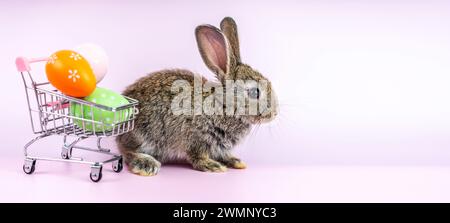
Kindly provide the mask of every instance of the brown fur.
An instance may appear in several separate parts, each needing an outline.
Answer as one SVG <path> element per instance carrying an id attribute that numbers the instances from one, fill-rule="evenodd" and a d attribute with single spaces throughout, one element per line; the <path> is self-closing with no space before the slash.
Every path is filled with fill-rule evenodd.
<path id="1" fill-rule="evenodd" d="M 276 103 L 271 106 L 272 112 L 268 115 L 238 116 L 216 115 L 174 115 L 171 110 L 171 103 L 175 95 L 171 90 L 172 83 L 177 80 L 187 80 L 193 87 L 195 74 L 186 70 L 162 70 L 142 77 L 124 91 L 124 95 L 137 99 L 139 103 L 139 113 L 136 118 L 134 130 L 117 137 L 117 142 L 127 164 L 132 172 L 141 175 L 156 175 L 162 163 L 178 161 L 188 161 L 193 168 L 201 171 L 218 172 L 226 171 L 227 167 L 239 169 L 247 168 L 245 164 L 239 159 L 231 155 L 231 149 L 249 133 L 251 125 L 271 120 L 276 116 Z M 259 72 L 240 62 L 239 47 L 236 24 L 233 19 L 226 17 L 221 24 L 223 31 L 209 25 L 203 25 L 196 28 L 196 35 L 200 52 L 205 63 L 216 75 L 218 80 L 223 83 L 227 80 L 267 80 Z M 201 79 L 203 84 L 212 83 L 203 77 L 197 76 Z M 204 93 L 202 97 L 206 98 L 211 93 Z M 267 92 L 272 93 L 271 85 Z"/>

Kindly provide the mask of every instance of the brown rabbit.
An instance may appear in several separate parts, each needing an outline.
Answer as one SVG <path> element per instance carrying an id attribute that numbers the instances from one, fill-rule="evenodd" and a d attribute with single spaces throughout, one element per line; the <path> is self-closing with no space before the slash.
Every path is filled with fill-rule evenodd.
<path id="1" fill-rule="evenodd" d="M 242 161 L 231 154 L 231 149 L 245 136 L 249 133 L 252 124 L 258 124 L 272 120 L 276 116 L 278 107 L 270 82 L 256 70 L 241 62 L 236 23 L 231 17 L 225 17 L 220 24 L 221 30 L 211 25 L 201 25 L 196 28 L 195 33 L 200 53 L 207 67 L 214 72 L 220 83 L 210 81 L 187 70 L 164 70 L 152 73 L 138 80 L 124 91 L 124 95 L 139 100 L 139 113 L 136 117 L 134 130 L 117 137 L 117 143 L 128 167 L 134 173 L 147 176 L 157 174 L 162 163 L 177 161 L 188 161 L 193 168 L 201 171 L 220 172 L 226 171 L 227 167 L 239 169 L 247 168 Z M 253 85 L 244 87 L 247 97 L 257 99 L 263 94 L 272 99 L 265 110 L 256 114 L 240 115 L 213 114 L 189 115 L 176 115 L 170 107 L 175 96 L 172 87 L 173 83 L 178 80 L 184 80 L 193 86 L 197 77 L 204 84 L 221 84 L 225 85 L 227 81 L 245 80 L 264 81 L 268 83 L 267 87 L 263 90 Z M 212 94 L 212 92 L 202 92 L 200 96 L 204 99 Z M 235 95 L 233 100 L 240 100 L 242 96 Z"/>

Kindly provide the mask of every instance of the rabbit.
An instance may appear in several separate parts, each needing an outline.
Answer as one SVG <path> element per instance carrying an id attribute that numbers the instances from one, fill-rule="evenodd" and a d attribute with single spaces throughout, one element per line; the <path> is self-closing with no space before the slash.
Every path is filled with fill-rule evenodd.
<path id="1" fill-rule="evenodd" d="M 225 17 L 220 24 L 220 29 L 210 25 L 200 25 L 195 30 L 196 41 L 202 58 L 207 67 L 215 74 L 217 80 L 211 81 L 188 70 L 178 69 L 164 70 L 148 74 L 126 88 L 123 94 L 139 101 L 139 112 L 136 116 L 134 129 L 117 137 L 116 141 L 126 164 L 131 172 L 143 176 L 152 176 L 158 173 L 162 163 L 180 162 L 187 162 L 196 170 L 208 172 L 225 172 L 227 168 L 242 169 L 246 168 L 246 164 L 238 158 L 231 154 L 232 148 L 241 141 L 250 131 L 252 125 L 268 122 L 274 119 L 278 111 L 278 103 L 270 82 L 256 70 L 241 62 L 238 36 L 236 22 L 230 17 Z M 267 81 L 268 85 L 265 90 L 272 100 L 265 111 L 252 115 L 226 115 L 222 114 L 210 115 L 175 115 L 171 110 L 171 103 L 175 96 L 171 88 L 175 80 L 184 80 L 193 85 L 196 77 L 204 84 L 211 83 L 225 84 L 227 80 L 244 80 Z M 258 98 L 260 92 L 254 88 L 248 89 L 249 95 Z M 212 93 L 203 93 L 203 99 Z"/>

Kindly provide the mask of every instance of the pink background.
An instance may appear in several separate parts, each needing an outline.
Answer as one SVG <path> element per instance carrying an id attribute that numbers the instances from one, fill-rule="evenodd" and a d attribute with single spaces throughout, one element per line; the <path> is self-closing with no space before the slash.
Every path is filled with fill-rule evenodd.
<path id="1" fill-rule="evenodd" d="M 0 152 L 0 201 L 19 201 L 192 202 L 227 202 L 377 201 L 450 201 L 450 195 L 446 189 L 450 183 L 450 101 L 450 3 L 446 1 L 408 1 L 404 0 L 360 1 L 186 1 L 79 1 L 0 1 L 0 70 L 3 75 L 1 93 L 3 97 L 0 134 L 2 145 Z M 247 162 L 249 169 L 242 171 L 233 170 L 225 174 L 210 174 L 197 172 L 183 166 L 165 166 L 157 177 L 147 178 L 134 176 L 125 171 L 118 175 L 106 170 L 101 184 L 91 184 L 88 178 L 89 167 L 83 166 L 39 162 L 35 174 L 29 177 L 22 173 L 22 146 L 32 137 L 22 82 L 14 67 L 15 56 L 39 57 L 86 42 L 94 42 L 104 47 L 110 57 L 110 70 L 100 86 L 120 91 L 146 73 L 165 68 L 186 68 L 212 78 L 211 74 L 204 65 L 197 50 L 193 32 L 196 26 L 203 23 L 217 25 L 224 16 L 233 16 L 238 23 L 243 61 L 258 69 L 273 82 L 281 104 L 281 113 L 277 120 L 254 131 L 235 151 Z M 44 141 L 34 147 L 45 153 L 58 155 L 62 140 L 56 137 Z M 37 66 L 33 75 L 45 77 L 42 67 Z M 114 150 L 116 146 L 111 139 L 107 144 Z"/>

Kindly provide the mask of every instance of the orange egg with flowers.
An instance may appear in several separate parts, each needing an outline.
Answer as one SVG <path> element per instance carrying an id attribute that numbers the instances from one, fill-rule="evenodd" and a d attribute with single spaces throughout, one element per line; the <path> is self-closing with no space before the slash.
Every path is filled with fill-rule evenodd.
<path id="1" fill-rule="evenodd" d="M 85 97 L 91 94 L 96 89 L 96 78 L 87 60 L 82 56 L 76 52 L 69 50 L 61 50 L 51 55 L 48 60 L 46 66 L 46 72 L 49 82 L 56 88 L 64 94 L 74 97 Z"/>

